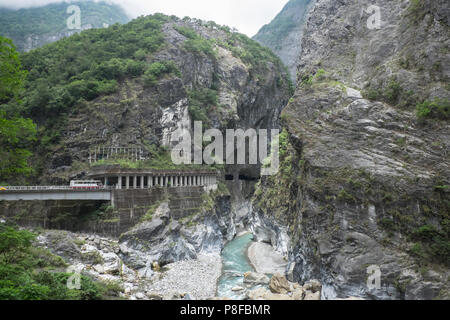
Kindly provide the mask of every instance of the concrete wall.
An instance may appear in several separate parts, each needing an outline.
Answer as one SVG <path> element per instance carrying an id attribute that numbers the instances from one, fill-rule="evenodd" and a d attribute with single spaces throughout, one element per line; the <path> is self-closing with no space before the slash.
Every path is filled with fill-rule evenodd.
<path id="1" fill-rule="evenodd" d="M 202 197 L 203 191 L 203 187 L 194 187 L 186 188 L 181 187 L 177 188 L 162 188 L 127 190 L 114 190 L 113 198 L 115 211 L 117 211 L 120 222 L 119 231 L 122 233 L 127 231 L 140 222 L 142 218 L 155 204 L 159 204 L 166 201 L 169 203 L 170 215 L 172 219 L 180 219 L 190 215 L 198 211 L 203 202 Z"/>
<path id="2" fill-rule="evenodd" d="M 204 187 L 179 187 L 177 188 L 164 188 L 117 190 L 112 191 L 112 202 L 108 201 L 72 201 L 68 200 L 60 201 L 51 200 L 43 201 L 0 201 L 0 217 L 16 222 L 19 226 L 30 227 L 40 227 L 48 229 L 59 229 L 77 232 L 85 232 L 117 237 L 129 230 L 141 221 L 143 216 L 153 207 L 165 201 L 169 204 L 171 219 L 182 219 L 199 211 L 203 203 L 202 195 L 204 191 Z M 101 207 L 108 207 L 106 211 L 99 216 L 98 212 Z"/>
<path id="3" fill-rule="evenodd" d="M 26 227 L 40 227 L 46 229 L 56 229 L 67 230 L 75 232 L 79 231 L 109 235 L 113 235 L 118 233 L 118 227 L 117 222 L 113 217 L 109 217 L 110 214 L 104 214 L 100 216 L 96 214 L 102 206 L 105 207 L 109 205 L 110 201 L 61 201 L 49 200 L 47 201 L 0 201 L 0 216 L 21 226 Z"/>

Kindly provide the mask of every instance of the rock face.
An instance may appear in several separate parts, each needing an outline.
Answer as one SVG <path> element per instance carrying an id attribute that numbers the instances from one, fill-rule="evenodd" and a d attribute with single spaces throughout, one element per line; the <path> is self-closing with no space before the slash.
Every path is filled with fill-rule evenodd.
<path id="1" fill-rule="evenodd" d="M 198 254 L 207 254 L 219 256 L 225 243 L 233 238 L 236 233 L 231 207 L 230 198 L 219 194 L 205 194 L 203 198 L 210 197 L 207 202 L 215 203 L 213 207 L 205 207 L 205 203 L 199 203 L 199 207 L 196 212 L 189 212 L 188 215 L 174 216 L 167 202 L 162 202 L 153 214 L 150 220 L 140 223 L 120 236 L 120 244 L 126 247 L 127 251 L 122 253 L 125 262 L 134 268 L 152 269 L 152 262 L 157 262 L 161 266 L 179 261 L 197 259 Z"/>
<path id="2" fill-rule="evenodd" d="M 306 15 L 313 1 L 309 0 L 290 0 L 279 14 L 275 17 L 273 21 L 262 27 L 259 31 L 253 38 L 262 44 L 268 47 L 276 54 L 280 57 L 283 62 L 288 68 L 292 79 L 295 80 L 297 76 L 297 66 L 301 51 L 301 42 L 303 31 L 303 27 L 306 20 Z"/>
<path id="3" fill-rule="evenodd" d="M 263 178 L 255 194 L 253 221 L 262 236 L 274 245 L 288 247 L 293 279 L 301 283 L 315 277 L 323 283 L 322 299 L 354 297 L 373 299 L 416 299 L 449 298 L 449 228 L 449 158 L 450 126 L 446 118 L 418 121 L 415 112 L 416 104 L 428 100 L 449 98 L 448 83 L 450 73 L 449 36 L 449 8 L 446 1 L 377 1 L 381 14 L 380 29 L 371 28 L 369 8 L 372 1 L 345 1 L 317 0 L 309 13 L 303 36 L 297 92 L 281 115 L 286 132 L 280 171 L 276 177 Z M 374 285 L 379 278 L 379 287 Z"/>

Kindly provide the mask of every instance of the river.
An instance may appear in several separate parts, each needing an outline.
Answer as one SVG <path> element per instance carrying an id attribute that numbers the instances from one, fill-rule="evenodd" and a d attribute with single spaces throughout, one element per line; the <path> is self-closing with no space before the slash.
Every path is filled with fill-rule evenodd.
<path id="1" fill-rule="evenodd" d="M 232 291 L 233 288 L 238 287 L 245 288 L 243 281 L 243 273 L 250 271 L 254 272 L 254 269 L 251 265 L 247 256 L 247 249 L 253 240 L 253 236 L 250 232 L 241 236 L 236 237 L 235 239 L 226 244 L 222 252 L 223 269 L 222 274 L 218 281 L 217 296 L 230 298 L 234 300 L 243 300 L 245 297 L 245 291 L 236 292 Z"/>

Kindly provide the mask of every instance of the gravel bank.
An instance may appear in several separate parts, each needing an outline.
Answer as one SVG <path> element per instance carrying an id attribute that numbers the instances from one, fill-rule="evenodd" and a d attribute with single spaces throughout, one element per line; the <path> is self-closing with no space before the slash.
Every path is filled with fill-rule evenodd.
<path id="1" fill-rule="evenodd" d="M 220 256 L 203 255 L 199 255 L 197 259 L 177 262 L 166 266 L 168 270 L 160 274 L 159 279 L 155 279 L 150 287 L 147 291 L 147 294 L 156 294 L 161 296 L 165 299 L 169 299 L 180 294 L 184 294 L 188 293 L 193 299 L 202 300 L 215 297 L 217 286 L 217 281 L 221 274 L 222 266 L 222 261 Z"/>

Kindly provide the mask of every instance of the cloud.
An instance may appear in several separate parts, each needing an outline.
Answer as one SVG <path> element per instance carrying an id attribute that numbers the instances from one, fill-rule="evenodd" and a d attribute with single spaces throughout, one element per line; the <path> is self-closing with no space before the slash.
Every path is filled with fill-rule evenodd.
<path id="1" fill-rule="evenodd" d="M 232 27 L 236 27 L 239 31 L 252 37 L 264 24 L 268 24 L 289 0 L 185 0 L 153 0 L 149 1 L 141 0 L 110 0 L 109 2 L 115 3 L 121 5 L 132 18 L 142 15 L 152 14 L 158 12 L 170 15 L 175 15 L 181 17 L 188 16 L 212 21 Z M 33 7 L 45 5 L 52 3 L 63 2 L 76 2 L 74 1 L 50 0 L 0 0 L 0 7 L 6 7 L 14 9 Z"/>

